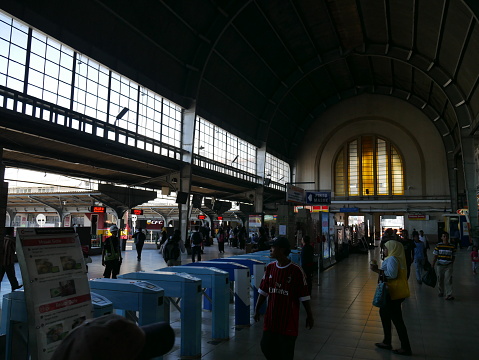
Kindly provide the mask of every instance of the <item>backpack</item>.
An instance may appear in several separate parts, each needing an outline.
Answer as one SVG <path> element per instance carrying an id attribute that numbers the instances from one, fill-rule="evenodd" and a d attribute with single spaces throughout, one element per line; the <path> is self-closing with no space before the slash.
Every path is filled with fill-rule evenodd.
<path id="1" fill-rule="evenodd" d="M 200 232 L 193 232 L 191 238 L 193 245 L 200 245 L 202 242 L 203 241 L 202 236 Z"/>
<path id="2" fill-rule="evenodd" d="M 180 249 L 179 242 L 171 237 L 167 242 L 165 245 L 163 252 L 163 256 L 165 261 L 172 260 L 176 260 L 179 258 L 180 254 Z"/>

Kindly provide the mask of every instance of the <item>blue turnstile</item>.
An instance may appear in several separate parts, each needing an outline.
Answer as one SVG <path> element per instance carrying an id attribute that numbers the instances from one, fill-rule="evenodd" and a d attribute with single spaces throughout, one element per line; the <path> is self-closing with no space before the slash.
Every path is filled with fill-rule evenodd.
<path id="1" fill-rule="evenodd" d="M 258 293 L 258 289 L 264 274 L 266 264 L 260 260 L 241 257 L 233 256 L 228 258 L 223 258 L 213 259 L 209 261 L 218 261 L 222 262 L 227 261 L 231 261 L 243 265 L 247 266 L 250 270 L 251 276 L 251 283 L 253 291 L 253 305 L 255 308 L 259 294 Z"/>
<path id="2" fill-rule="evenodd" d="M 0 332 L 1 335 L 6 334 L 5 355 L 5 359 L 8 360 L 12 359 L 14 335 L 14 328 L 21 333 L 19 337 L 14 339 L 17 341 L 21 340 L 22 344 L 16 344 L 15 346 L 23 347 L 25 353 L 25 357 L 28 357 L 28 327 L 27 310 L 24 291 L 20 290 L 21 291 L 15 291 L 4 295 L 2 303 L 2 312 Z M 92 317 L 97 317 L 113 313 L 113 304 L 107 299 L 98 294 L 91 292 L 92 308 Z"/>
<path id="3" fill-rule="evenodd" d="M 205 294 L 205 295 L 211 303 L 212 315 L 212 336 L 213 340 L 225 340 L 229 339 L 229 291 L 230 287 L 229 282 L 229 276 L 228 272 L 215 268 L 191 266 L 175 266 L 156 270 L 154 271 L 163 272 L 169 272 L 188 273 L 200 279 L 204 288 L 211 289 L 211 297 Z"/>
<path id="4" fill-rule="evenodd" d="M 201 357 L 201 310 L 202 284 L 200 278 L 184 273 L 166 272 L 134 272 L 118 276 L 123 279 L 147 281 L 160 287 L 164 290 L 166 309 L 168 316 L 165 321 L 169 322 L 169 308 L 170 303 L 177 307 L 181 314 L 180 356 L 184 357 L 193 358 Z M 179 308 L 176 302 L 170 298 L 181 298 L 181 308 Z"/>
<path id="5" fill-rule="evenodd" d="M 158 322 L 164 321 L 164 303 L 163 299 L 164 293 L 163 289 L 154 284 L 144 281 L 139 281 L 120 279 L 99 278 L 90 280 L 89 282 L 91 290 L 105 297 L 111 301 L 116 313 L 136 321 L 140 326 Z M 138 320 L 133 314 L 138 312 Z"/>
<path id="6" fill-rule="evenodd" d="M 250 272 L 248 267 L 237 263 L 225 261 L 226 262 L 214 261 L 204 261 L 185 264 L 187 266 L 214 267 L 228 272 L 230 281 L 234 283 L 235 320 L 235 326 L 239 327 L 250 326 Z"/>
<path id="7" fill-rule="evenodd" d="M 292 261 L 293 262 L 301 266 L 301 250 L 291 250 L 289 257 Z"/>

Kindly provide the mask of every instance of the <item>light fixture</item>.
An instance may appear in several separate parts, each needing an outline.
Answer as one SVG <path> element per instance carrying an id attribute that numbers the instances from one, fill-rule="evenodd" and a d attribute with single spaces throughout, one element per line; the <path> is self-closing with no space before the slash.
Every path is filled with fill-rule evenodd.
<path id="1" fill-rule="evenodd" d="M 124 107 L 121 111 L 117 116 L 113 125 L 116 125 L 116 122 L 122 118 L 129 110 L 127 107 Z"/>

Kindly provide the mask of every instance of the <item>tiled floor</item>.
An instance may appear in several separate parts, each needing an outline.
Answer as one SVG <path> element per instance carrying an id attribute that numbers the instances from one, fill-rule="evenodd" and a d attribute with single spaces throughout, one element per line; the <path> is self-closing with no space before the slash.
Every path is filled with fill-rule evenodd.
<path id="1" fill-rule="evenodd" d="M 378 247 L 368 255 L 354 254 L 319 275 L 319 285 L 313 286 L 312 305 L 315 318 L 315 326 L 311 331 L 301 327 L 296 346 L 295 358 L 303 360 L 316 359 L 392 359 L 401 357 L 388 351 L 375 348 L 374 343 L 382 341 L 382 329 L 377 308 L 371 305 L 376 282 L 376 274 L 369 271 L 369 258 L 378 258 Z M 423 285 L 418 285 L 414 277 L 414 264 L 409 282 L 412 296 L 403 303 L 403 312 L 414 354 L 413 358 L 422 359 L 477 359 L 479 355 L 479 305 L 479 275 L 473 276 L 470 265 L 469 252 L 465 250 L 458 251 L 454 272 L 454 289 L 455 301 L 447 301 L 437 297 L 437 290 Z M 236 360 L 246 359 L 251 360 L 264 358 L 259 346 L 262 329 L 261 323 L 254 323 L 253 319 L 249 328 L 236 329 L 232 326 L 230 333 L 230 340 L 218 343 L 211 342 L 210 312 L 203 312 L 202 341 L 202 358 L 209 360 L 222 360 L 234 356 Z M 127 251 L 124 256 L 125 261 L 121 269 L 122 273 L 140 270 L 154 270 L 165 266 L 163 259 L 155 249 L 144 249 L 141 263 L 137 261 L 135 251 Z M 89 266 L 90 277 L 101 277 L 103 269 L 98 255 Z M 179 337 L 170 353 L 164 356 L 165 360 L 179 359 Z M 216 246 L 205 248 L 204 260 L 218 257 Z M 179 314 L 175 309 L 171 316 L 173 326 L 179 334 Z M 1 295 L 11 290 L 6 276 L 1 283 Z M 226 246 L 226 256 L 241 252 Z M 393 329 L 393 347 L 399 347 L 399 342 Z M 300 324 L 304 324 L 305 314 L 302 308 Z M 184 258 L 183 263 L 191 260 Z"/>

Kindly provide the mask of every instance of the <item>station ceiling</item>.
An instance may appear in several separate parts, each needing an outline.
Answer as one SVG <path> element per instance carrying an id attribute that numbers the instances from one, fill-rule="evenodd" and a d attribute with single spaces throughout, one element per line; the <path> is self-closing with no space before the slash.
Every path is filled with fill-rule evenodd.
<path id="1" fill-rule="evenodd" d="M 195 106 L 198 115 L 258 146 L 266 145 L 268 151 L 287 161 L 294 160 L 298 148 L 312 123 L 320 120 L 322 112 L 346 99 L 368 93 L 396 97 L 417 107 L 433 122 L 442 137 L 446 151 L 460 153 L 461 137 L 475 134 L 479 123 L 479 73 L 477 63 L 479 52 L 478 2 L 473 0 L 289 0 L 267 1 L 250 0 L 232 1 L 208 0 L 139 0 L 135 1 L 99 0 L 65 1 L 3 0 L 0 7 L 20 19 L 186 108 Z M 152 163 L 151 173 L 145 163 L 125 165 L 123 156 L 117 154 L 107 160 L 116 165 L 118 170 L 111 166 L 89 166 L 86 158 L 72 163 L 65 154 L 63 162 L 50 165 L 105 179 L 121 176 L 131 184 L 150 179 L 150 185 L 161 186 L 155 179 L 177 170 L 181 164 Z M 247 184 L 205 173 L 194 181 L 198 191 L 220 197 L 233 197 L 248 190 Z M 23 143 L 15 160 L 15 152 L 6 155 L 13 163 L 29 162 L 25 159 L 25 148 Z M 46 144 L 47 150 L 55 154 L 54 144 Z M 96 164 L 94 153 L 84 155 Z M 138 175 L 138 169 L 146 169 L 145 174 Z"/>

